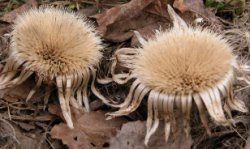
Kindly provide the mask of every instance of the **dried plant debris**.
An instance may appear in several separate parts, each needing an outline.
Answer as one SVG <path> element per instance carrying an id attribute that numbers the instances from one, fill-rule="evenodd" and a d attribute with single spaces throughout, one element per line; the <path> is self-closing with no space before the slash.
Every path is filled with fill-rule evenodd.
<path id="1" fill-rule="evenodd" d="M 123 125 L 120 131 L 119 130 L 116 136 L 111 138 L 110 145 L 110 149 L 118 149 L 116 148 L 129 149 L 133 148 L 136 149 L 166 149 L 164 148 L 173 149 L 187 149 L 191 147 L 192 143 L 192 138 L 189 136 L 183 135 L 181 128 L 175 135 L 175 139 L 171 138 L 167 145 L 164 140 L 164 131 L 161 130 L 165 129 L 163 125 L 159 125 L 160 129 L 158 129 L 156 135 L 152 136 L 152 137 L 147 146 L 144 145 L 144 137 L 146 133 L 146 122 L 138 121 L 134 122 L 130 122 Z"/>
<path id="2" fill-rule="evenodd" d="M 237 110 L 243 112 L 248 112 L 243 102 L 239 100 L 235 100 L 232 95 L 232 85 L 234 78 L 234 73 L 238 68 L 235 57 L 232 53 L 232 48 L 223 37 L 207 29 L 195 28 L 189 27 L 175 12 L 169 5 L 168 10 L 170 15 L 173 20 L 174 27 L 166 31 L 159 31 L 154 39 L 146 41 L 136 33 L 143 48 L 133 49 L 121 49 L 116 51 L 115 55 L 115 59 L 111 69 L 112 79 L 119 84 L 125 84 L 128 80 L 135 79 L 131 86 L 130 91 L 124 103 L 120 104 L 120 110 L 108 114 L 110 118 L 128 114 L 137 109 L 144 97 L 148 95 L 148 108 L 147 131 L 145 139 L 145 144 L 147 144 L 151 136 L 158 128 L 160 120 L 164 120 L 165 126 L 165 140 L 167 141 L 171 132 L 176 131 L 176 119 L 175 121 L 176 108 L 182 111 L 184 130 L 188 136 L 190 129 L 189 123 L 190 119 L 190 114 L 193 100 L 198 108 L 201 120 L 208 133 L 210 133 L 207 122 L 208 121 L 205 115 L 205 107 L 216 124 L 225 126 L 231 124 L 231 121 L 227 119 L 224 111 L 228 111 L 228 116 L 230 116 L 230 110 Z M 130 68 L 130 73 L 115 73 L 115 68 L 117 65 Z M 201 49 L 207 51 L 202 53 Z"/>
<path id="3" fill-rule="evenodd" d="M 0 135 L 1 134 L 0 136 L 1 140 L 7 137 L 11 137 L 12 139 L 13 140 L 17 142 L 18 144 L 19 142 L 17 139 L 16 132 L 14 128 L 11 123 L 10 124 L 7 120 L 0 118 L 0 133 L 1 131 Z"/>
<path id="4" fill-rule="evenodd" d="M 14 124 L 6 120 L 0 118 L 0 148 L 14 148 L 12 149 L 19 148 L 27 148 L 31 149 L 44 148 L 49 148 L 49 145 L 46 140 L 47 137 L 45 132 L 44 134 L 40 132 L 31 133 L 24 131 L 23 131 Z M 21 123 L 16 123 L 19 124 Z"/>
<path id="5" fill-rule="evenodd" d="M 139 28 L 142 28 L 153 23 L 161 22 L 161 18 L 161 17 L 143 12 L 142 10 L 148 6 L 149 4 L 153 2 L 153 0 L 149 0 L 145 1 L 141 0 L 133 0 L 128 3 L 111 8 L 100 14 L 97 14 L 95 17 L 98 24 L 98 28 L 97 28 L 104 38 L 111 41 L 117 42 L 121 42 L 127 40 L 133 36 L 133 32 L 131 30 Z M 162 18 L 163 21 L 165 19 L 163 18 Z M 148 21 L 143 21 L 143 20 L 147 20 Z M 116 27 L 119 26 L 119 28 Z"/>
<path id="6" fill-rule="evenodd" d="M 148 38 L 153 36 L 155 30 L 160 28 L 164 29 L 168 28 L 170 24 L 169 17 L 167 10 L 167 5 L 174 2 L 174 6 L 181 11 L 185 13 L 179 15 L 184 16 L 185 20 L 189 22 L 193 22 L 195 17 L 193 13 L 189 13 L 186 11 L 196 12 L 204 18 L 212 23 L 218 23 L 217 19 L 211 11 L 206 9 L 205 8 L 201 0 L 197 1 L 185 1 L 174 0 L 176 1 L 170 0 L 167 1 L 163 0 L 154 0 L 156 1 L 150 0 L 145 1 L 143 0 L 131 0 L 131 1 L 122 5 L 119 5 L 107 10 L 100 14 L 95 15 L 96 20 L 98 24 L 97 28 L 103 37 L 107 40 L 114 42 L 120 42 L 125 41 L 131 38 L 133 39 L 132 45 L 134 46 L 138 45 L 138 44 L 132 30 L 136 30 L 141 33 L 143 37 Z"/>
<path id="7" fill-rule="evenodd" d="M 146 123 L 141 121 L 138 121 L 134 122 L 129 122 L 123 125 L 120 131 L 119 130 L 116 136 L 111 138 L 110 143 L 110 149 L 115 149 L 119 148 L 126 149 L 124 148 L 131 149 L 129 148 L 142 149 L 146 149 L 146 148 L 151 149 L 158 148 L 156 149 L 161 149 L 166 148 L 163 137 L 164 133 L 162 130 L 159 134 L 158 134 L 152 137 L 152 139 L 148 145 L 149 146 L 145 146 L 144 143 L 144 137 L 146 133 L 145 129 L 146 127 Z"/>
<path id="8" fill-rule="evenodd" d="M 17 126 L 21 129 L 26 131 L 35 130 L 40 132 L 45 131 L 50 128 L 49 123 L 53 122 L 53 121 L 56 117 L 46 111 L 44 111 L 44 107 L 42 103 L 36 102 L 31 103 L 27 104 L 24 100 L 20 100 L 14 95 L 0 100 L 0 114 L 1 118 L 11 121 L 11 123 L 16 125 Z M 41 125 L 45 126 L 41 128 Z M 35 127 L 38 126 L 39 128 Z"/>
<path id="9" fill-rule="evenodd" d="M 226 11 L 224 12 L 229 11 L 230 11 L 236 14 L 242 14 L 244 12 L 246 5 L 246 0 L 206 0 L 205 3 L 206 7 L 211 7 L 217 9 L 217 11 L 221 12 Z"/>
<path id="10" fill-rule="evenodd" d="M 219 23 L 217 18 L 210 10 L 205 8 L 203 1 L 204 0 L 175 0 L 173 4 L 173 6 L 182 12 L 189 11 L 190 11 L 194 12 L 200 15 L 207 20 L 209 20 L 210 23 Z"/>
<path id="11" fill-rule="evenodd" d="M 115 135 L 117 130 L 120 129 L 121 125 L 125 122 L 124 120 L 120 118 L 112 120 L 109 121 L 105 120 L 105 113 L 100 111 L 87 113 L 83 113 L 80 111 L 74 108 L 74 112 L 73 119 L 75 121 L 75 125 L 74 129 L 69 129 L 66 124 L 62 124 L 57 125 L 52 128 L 51 133 L 52 138 L 61 139 L 63 143 L 67 145 L 70 149 L 78 149 L 82 148 L 91 149 L 95 149 L 104 148 L 109 146 L 109 138 Z"/>
<path id="12" fill-rule="evenodd" d="M 25 12 L 32 8 L 35 8 L 39 5 L 38 4 L 36 0 L 27 0 L 26 3 L 15 9 L 9 12 L 4 14 L 0 19 L 1 20 L 6 22 L 13 23 L 17 16 L 20 15 L 20 14 Z"/>
<path id="13" fill-rule="evenodd" d="M 246 8 L 245 13 L 244 13 L 240 16 L 235 16 L 232 21 L 230 21 L 223 19 L 222 20 L 225 25 L 225 29 L 222 32 L 229 40 L 232 45 L 233 46 L 235 51 L 237 54 L 242 56 L 241 59 L 249 59 L 250 43 L 250 2 L 247 2 L 246 4 Z"/>
<path id="14" fill-rule="evenodd" d="M 58 90 L 59 99 L 65 120 L 70 128 L 73 128 L 73 123 L 71 117 L 70 104 L 77 108 L 81 107 L 84 103 L 87 112 L 89 109 L 87 89 L 90 80 L 94 80 L 91 83 L 91 87 L 94 93 L 99 96 L 95 88 L 94 83 L 96 72 L 96 67 L 102 55 L 101 50 L 102 50 L 101 41 L 87 21 L 82 17 L 73 13 L 67 12 L 64 10 L 45 7 L 46 8 L 33 9 L 21 15 L 15 20 L 14 27 L 12 34 L 9 56 L 7 59 L 0 78 L 1 82 L 1 90 L 11 89 L 25 81 L 34 74 L 36 75 L 37 79 L 36 83 L 28 95 L 26 100 L 28 101 L 44 82 L 49 88 L 55 84 Z M 104 101 L 104 103 L 108 103 L 108 101 Z"/>

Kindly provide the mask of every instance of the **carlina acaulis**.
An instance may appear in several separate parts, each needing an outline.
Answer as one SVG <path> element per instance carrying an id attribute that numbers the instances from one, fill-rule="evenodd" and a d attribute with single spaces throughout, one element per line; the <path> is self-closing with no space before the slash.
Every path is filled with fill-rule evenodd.
<path id="1" fill-rule="evenodd" d="M 102 57 L 102 49 L 103 49 L 101 40 L 97 35 L 94 29 L 85 17 L 76 14 L 62 9 L 58 9 L 50 7 L 45 7 L 37 9 L 32 9 L 18 16 L 14 23 L 11 35 L 11 41 L 9 55 L 3 70 L 0 76 L 0 89 L 10 89 L 22 83 L 26 80 L 33 74 L 38 78 L 36 84 L 27 97 L 27 102 L 41 85 L 43 83 L 48 85 L 51 84 L 55 84 L 57 88 L 60 103 L 63 115 L 69 127 L 73 129 L 73 124 L 71 114 L 70 105 L 79 108 L 85 106 L 86 111 L 90 110 L 88 99 L 87 90 L 88 84 L 91 84 L 91 88 L 94 94 L 103 100 L 104 103 L 109 104 L 97 91 L 94 85 L 96 75 L 96 71 L 99 61 Z"/>
<path id="2" fill-rule="evenodd" d="M 233 55 L 232 48 L 225 38 L 217 33 L 205 28 L 188 26 L 183 19 L 182 20 L 169 5 L 168 10 L 170 16 L 173 21 L 173 27 L 165 31 L 157 31 L 155 37 L 147 41 L 140 36 L 138 32 L 135 32 L 142 46 L 141 48 L 124 48 L 117 50 L 114 54 L 114 60 L 111 69 L 112 79 L 119 84 L 123 84 L 129 81 L 133 81 L 128 94 L 124 102 L 118 105 L 120 108 L 117 112 L 108 113 L 109 118 L 126 115 L 136 110 L 140 104 L 144 97 L 148 97 L 148 111 L 146 127 L 147 131 L 145 138 L 145 144 L 147 144 L 151 135 L 157 130 L 160 120 L 165 123 L 165 140 L 167 141 L 171 132 L 174 132 L 176 121 L 176 110 L 179 110 L 183 118 L 184 131 L 188 134 L 190 129 L 189 123 L 191 110 L 194 102 L 198 109 L 201 121 L 209 134 L 208 121 L 206 115 L 206 110 L 216 124 L 225 126 L 231 124 L 231 120 L 227 119 L 225 113 L 231 110 L 237 110 L 243 112 L 247 111 L 243 102 L 233 98 L 232 93 L 232 86 L 238 66 L 235 55 Z M 120 67 L 122 66 L 130 70 L 129 73 L 116 73 L 117 66 Z"/>

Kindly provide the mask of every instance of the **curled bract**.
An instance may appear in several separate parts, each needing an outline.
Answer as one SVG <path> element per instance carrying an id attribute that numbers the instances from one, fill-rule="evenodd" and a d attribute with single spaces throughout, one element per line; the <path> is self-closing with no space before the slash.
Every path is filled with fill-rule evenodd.
<path id="1" fill-rule="evenodd" d="M 114 55 L 114 61 L 111 70 L 112 77 L 114 81 L 120 84 L 124 84 L 130 80 L 134 80 L 132 84 L 128 95 L 123 103 L 119 105 L 120 109 L 116 112 L 108 113 L 109 118 L 126 115 L 137 109 L 144 97 L 148 97 L 147 133 L 145 139 L 145 144 L 147 144 L 151 135 L 155 132 L 158 127 L 160 120 L 163 120 L 165 124 L 165 139 L 168 140 L 171 130 L 174 132 L 176 120 L 175 120 L 177 108 L 183 117 L 183 126 L 187 135 L 189 132 L 190 113 L 194 102 L 198 109 L 201 121 L 209 134 L 208 121 L 206 117 L 206 109 L 216 124 L 223 125 L 228 125 L 232 122 L 227 119 L 224 111 L 235 110 L 246 112 L 245 104 L 240 101 L 233 98 L 232 93 L 232 85 L 237 65 L 236 58 L 233 54 L 231 47 L 223 37 L 207 29 L 189 27 L 175 12 L 169 5 L 168 10 L 173 22 L 173 26 L 170 30 L 158 32 L 155 38 L 147 41 L 143 40 L 137 32 L 136 34 L 142 44 L 142 48 L 133 49 L 131 48 L 125 48 L 117 50 Z M 122 66 L 130 70 L 129 73 L 117 73 L 116 66 Z"/>

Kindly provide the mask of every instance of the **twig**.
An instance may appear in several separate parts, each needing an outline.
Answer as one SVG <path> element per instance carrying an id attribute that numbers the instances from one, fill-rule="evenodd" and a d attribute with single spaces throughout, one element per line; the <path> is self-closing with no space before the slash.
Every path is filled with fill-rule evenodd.
<path id="1" fill-rule="evenodd" d="M 49 121 L 54 117 L 52 115 L 48 115 L 38 116 L 33 116 L 35 117 L 31 116 L 26 116 L 28 115 L 22 116 L 12 115 L 12 120 L 16 120 L 29 121 Z M 2 116 L 4 119 L 8 119 L 8 116 L 3 114 Z"/>
<path id="2" fill-rule="evenodd" d="M 11 115 L 9 105 L 8 101 L 7 103 L 7 110 L 9 118 L 10 121 L 11 119 Z"/>
<path id="3" fill-rule="evenodd" d="M 113 7 L 118 5 L 125 4 L 123 3 L 109 4 L 106 3 L 100 3 L 100 5 L 104 6 Z M 97 3 L 96 2 L 92 2 L 87 0 L 81 0 L 82 3 L 84 3 L 92 5 L 96 5 Z"/>
<path id="4" fill-rule="evenodd" d="M 13 126 L 6 120 L 0 117 L 0 121 L 1 121 L 6 124 L 11 128 L 13 135 L 14 136 L 12 136 L 15 141 L 19 144 L 20 144 L 20 143 L 16 136 L 16 132 Z"/>

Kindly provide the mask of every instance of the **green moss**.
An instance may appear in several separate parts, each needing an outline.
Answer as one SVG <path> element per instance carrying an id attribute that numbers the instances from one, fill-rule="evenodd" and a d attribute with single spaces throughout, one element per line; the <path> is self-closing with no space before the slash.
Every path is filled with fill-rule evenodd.
<path id="1" fill-rule="evenodd" d="M 246 4 L 246 1 L 244 0 L 237 0 L 237 2 L 235 12 L 236 14 L 240 14 L 244 12 Z"/>
<path id="2" fill-rule="evenodd" d="M 217 2 L 214 0 L 206 0 L 205 2 L 205 6 L 208 7 L 216 8 L 218 10 L 223 10 L 224 9 L 226 4 L 221 2 Z"/>
<path id="3" fill-rule="evenodd" d="M 207 7 L 211 7 L 217 9 L 218 13 L 219 12 L 226 10 L 228 11 L 228 10 L 233 12 L 237 15 L 239 15 L 243 13 L 245 9 L 246 1 L 244 0 L 224 0 L 223 2 L 219 2 L 215 0 L 206 0 L 205 2 L 205 6 Z"/>
<path id="4" fill-rule="evenodd" d="M 78 10 L 78 6 L 77 3 L 71 3 L 68 5 L 66 5 L 66 9 L 67 8 L 71 10 Z"/>
<path id="5" fill-rule="evenodd" d="M 23 0 L 10 0 L 7 4 L 5 8 L 4 7 L 4 12 L 8 12 L 14 9 L 16 7 L 14 6 L 19 6 L 25 3 L 25 1 Z"/>

